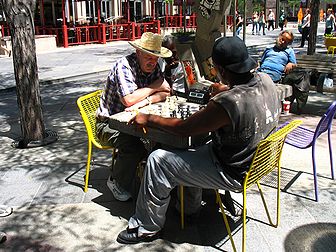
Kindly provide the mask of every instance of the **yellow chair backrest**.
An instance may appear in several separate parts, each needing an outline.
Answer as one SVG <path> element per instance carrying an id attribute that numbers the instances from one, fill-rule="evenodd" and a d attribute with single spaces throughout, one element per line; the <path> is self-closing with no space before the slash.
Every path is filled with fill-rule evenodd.
<path id="1" fill-rule="evenodd" d="M 78 98 L 77 103 L 86 128 L 89 140 L 90 141 L 98 148 L 112 148 L 110 147 L 106 147 L 101 145 L 96 135 L 96 111 L 99 105 L 100 99 L 101 93 L 102 95 L 102 90 L 98 90 L 98 91 L 93 92 Z"/>
<path id="2" fill-rule="evenodd" d="M 249 170 L 245 177 L 244 182 L 244 188 L 246 189 L 257 182 L 263 177 L 273 171 L 276 167 L 280 166 L 280 159 L 283 147 L 287 134 L 303 122 L 299 120 L 295 120 L 291 122 L 291 123 L 272 134 L 268 137 L 259 143 L 252 162 L 250 166 Z"/>

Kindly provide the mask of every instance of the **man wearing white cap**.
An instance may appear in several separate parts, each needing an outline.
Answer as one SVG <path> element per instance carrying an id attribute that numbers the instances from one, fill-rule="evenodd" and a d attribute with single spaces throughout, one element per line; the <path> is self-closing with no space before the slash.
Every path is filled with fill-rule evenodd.
<path id="1" fill-rule="evenodd" d="M 136 52 L 120 59 L 113 65 L 109 74 L 107 80 L 97 113 L 97 136 L 104 145 L 109 145 L 118 149 L 118 153 L 113 167 L 111 175 L 108 179 L 107 184 L 108 188 L 112 191 L 114 198 L 120 201 L 128 201 L 132 196 L 130 193 L 135 175 L 137 164 L 146 156 L 147 152 L 142 141 L 137 137 L 126 134 L 110 128 L 108 124 L 108 117 L 114 114 L 126 110 L 135 109 L 157 102 L 164 100 L 170 93 L 170 88 L 168 83 L 164 79 L 161 71 L 157 63 L 159 57 L 171 57 L 172 54 L 170 50 L 162 46 L 162 39 L 161 35 L 147 32 L 142 35 L 141 39 L 129 43 L 136 49 Z"/>

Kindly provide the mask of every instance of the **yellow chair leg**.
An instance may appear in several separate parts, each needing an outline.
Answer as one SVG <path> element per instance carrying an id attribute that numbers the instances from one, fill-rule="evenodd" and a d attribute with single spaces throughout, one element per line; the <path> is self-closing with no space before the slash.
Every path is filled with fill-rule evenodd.
<path id="1" fill-rule="evenodd" d="M 228 232 L 232 247 L 234 251 L 235 252 L 237 251 L 235 246 L 231 231 L 227 217 L 224 211 L 223 203 L 222 203 L 218 190 L 215 190 L 216 194 L 216 201 L 218 202 L 222 215 L 227 231 Z"/>
<path id="2" fill-rule="evenodd" d="M 184 229 L 184 189 L 182 185 L 180 185 L 180 206 L 181 222 L 181 228 Z"/>
<path id="3" fill-rule="evenodd" d="M 88 154 L 86 170 L 85 181 L 84 192 L 87 192 L 88 188 L 89 175 L 90 169 L 91 158 L 92 150 L 92 144 L 90 140 L 88 142 Z"/>

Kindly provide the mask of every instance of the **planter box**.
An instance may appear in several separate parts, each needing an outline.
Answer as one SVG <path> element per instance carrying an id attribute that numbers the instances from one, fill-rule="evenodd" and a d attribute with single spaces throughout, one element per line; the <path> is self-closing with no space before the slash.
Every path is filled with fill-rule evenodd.
<path id="1" fill-rule="evenodd" d="M 325 43 L 325 47 L 328 49 L 329 46 L 336 46 L 336 37 L 325 37 L 324 39 Z"/>
<path id="2" fill-rule="evenodd" d="M 56 35 L 36 35 L 35 38 L 36 49 L 36 53 L 44 52 L 47 51 L 54 50 L 57 48 L 56 43 Z M 0 39 L 0 44 L 4 47 L 11 50 L 12 45 L 11 44 L 11 40 L 10 36 L 5 36 Z M 1 50 L 0 53 L 0 55 L 5 55 L 8 53 L 6 52 Z"/>

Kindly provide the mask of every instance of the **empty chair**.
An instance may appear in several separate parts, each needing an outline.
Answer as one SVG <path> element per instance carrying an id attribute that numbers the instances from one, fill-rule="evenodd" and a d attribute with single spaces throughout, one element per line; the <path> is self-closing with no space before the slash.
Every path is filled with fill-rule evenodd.
<path id="1" fill-rule="evenodd" d="M 332 153 L 331 132 L 332 123 L 336 110 L 336 101 L 334 101 L 320 120 L 315 130 L 313 130 L 300 126 L 291 132 L 287 137 L 285 142 L 293 146 L 301 149 L 305 149 L 311 147 L 312 147 L 312 159 L 314 180 L 315 196 L 315 200 L 318 201 L 318 193 L 317 176 L 315 154 L 315 147 L 316 141 L 322 133 L 328 131 L 328 140 L 330 160 L 331 172 L 331 176 L 334 180 L 333 161 Z"/>
<path id="2" fill-rule="evenodd" d="M 99 105 L 100 97 L 103 90 L 99 90 L 80 97 L 77 100 L 77 105 L 79 109 L 86 128 L 88 139 L 88 153 L 86 169 L 85 181 L 84 192 L 87 192 L 88 186 L 90 167 L 92 150 L 92 146 L 101 149 L 109 149 L 113 150 L 112 153 L 114 159 L 117 150 L 110 146 L 106 146 L 102 145 L 96 135 L 96 111 Z M 112 164 L 115 162 L 112 160 Z"/>

